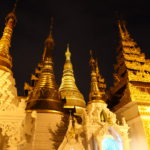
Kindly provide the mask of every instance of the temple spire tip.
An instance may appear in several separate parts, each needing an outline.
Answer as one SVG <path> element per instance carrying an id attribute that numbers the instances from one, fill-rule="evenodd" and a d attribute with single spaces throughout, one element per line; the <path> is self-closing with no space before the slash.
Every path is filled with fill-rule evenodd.
<path id="1" fill-rule="evenodd" d="M 18 0 L 16 0 L 14 4 L 12 12 L 15 13 L 16 11 Z"/>
<path id="2" fill-rule="evenodd" d="M 67 47 L 67 52 L 70 52 L 70 47 L 68 42 Z"/>
<path id="3" fill-rule="evenodd" d="M 90 50 L 90 56 L 93 57 L 93 52 L 94 51 Z"/>
<path id="4" fill-rule="evenodd" d="M 126 22 L 123 20 L 119 19 L 118 21 L 118 25 L 120 36 L 122 39 L 125 39 L 130 37 L 129 33 L 126 27 Z"/>
<path id="5" fill-rule="evenodd" d="M 71 54 L 69 46 L 69 42 L 67 45 L 67 49 L 65 54 L 66 56 L 66 60 L 70 60 Z"/>
<path id="6" fill-rule="evenodd" d="M 53 26 L 54 22 L 54 18 L 52 17 L 51 17 L 50 30 L 49 36 L 52 36 Z"/>

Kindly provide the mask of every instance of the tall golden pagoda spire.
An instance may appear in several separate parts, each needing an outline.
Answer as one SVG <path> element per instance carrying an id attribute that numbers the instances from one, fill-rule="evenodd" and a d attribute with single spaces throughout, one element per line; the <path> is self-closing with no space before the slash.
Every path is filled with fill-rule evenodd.
<path id="1" fill-rule="evenodd" d="M 29 99 L 26 110 L 30 111 L 32 110 L 36 110 L 39 112 L 47 112 L 58 111 L 62 111 L 62 102 L 60 99 L 59 93 L 58 92 L 58 88 L 56 83 L 53 69 L 53 65 L 52 54 L 54 47 L 54 40 L 52 36 L 52 32 L 50 32 L 50 33 L 46 40 L 45 39 L 44 51 L 42 60 L 42 64 L 41 73 L 40 72 L 39 78 L 34 87 Z"/>
<path id="2" fill-rule="evenodd" d="M 9 49 L 11 45 L 11 40 L 14 26 L 15 26 L 17 20 L 16 17 L 15 12 L 16 8 L 16 4 L 15 4 L 13 9 L 12 12 L 9 13 L 6 17 L 6 21 L 5 26 L 2 37 L 1 36 L 0 43 L 0 69 L 2 69 L 6 71 L 10 71 L 11 73 L 12 63 L 12 59 L 9 53 Z"/>
<path id="3" fill-rule="evenodd" d="M 94 102 L 94 101 L 97 102 L 97 101 L 102 102 L 104 103 L 103 99 L 103 95 L 106 93 L 103 93 L 104 91 L 101 92 L 101 89 L 98 87 L 100 87 L 99 83 L 100 85 L 99 78 L 100 76 L 97 62 L 96 61 L 93 57 L 92 55 L 92 51 L 90 51 L 91 58 L 90 58 L 91 74 L 91 87 L 89 97 L 89 103 Z"/>
<path id="4" fill-rule="evenodd" d="M 7 110 L 11 110 L 11 109 L 16 107 L 13 107 L 18 105 L 18 103 L 17 90 L 15 86 L 15 81 L 13 77 L 11 69 L 12 67 L 12 59 L 9 53 L 9 51 L 11 44 L 11 40 L 14 27 L 16 23 L 16 17 L 15 13 L 16 7 L 16 3 L 13 9 L 13 10 L 13 11 L 8 14 L 5 19 L 6 19 L 5 27 L 3 33 L 3 34 L 0 40 L 0 84 L 0 110 L 4 111 Z"/>
<path id="5" fill-rule="evenodd" d="M 67 46 L 66 54 L 65 52 L 66 57 L 66 61 L 64 65 L 63 75 L 61 84 L 59 90 L 60 94 L 62 99 L 66 99 L 66 105 L 65 103 L 64 107 L 69 108 L 71 108 L 75 106 L 81 107 L 85 107 L 85 103 L 83 95 L 81 94 L 77 87 L 75 83 L 75 80 L 73 71 L 73 67 L 71 61 L 71 54 L 69 48 L 69 43 Z"/>

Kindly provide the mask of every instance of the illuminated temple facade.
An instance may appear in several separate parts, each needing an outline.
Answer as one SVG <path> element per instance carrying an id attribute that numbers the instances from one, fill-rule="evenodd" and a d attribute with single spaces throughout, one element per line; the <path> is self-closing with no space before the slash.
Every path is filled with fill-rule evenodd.
<path id="1" fill-rule="evenodd" d="M 44 43 L 43 55 L 41 56 L 41 60 L 35 69 L 35 73 L 31 77 L 31 83 L 25 83 L 24 89 L 25 91 L 25 96 L 18 96 L 12 69 L 12 59 L 9 53 L 13 31 L 16 23 L 15 7 L 12 12 L 7 15 L 4 30 L 0 42 L 0 150 L 150 150 L 150 66 L 150 60 L 146 59 L 144 53 L 142 53 L 140 49 L 127 30 L 124 22 L 120 21 L 118 24 L 120 36 L 120 43 L 118 49 L 117 61 L 114 67 L 114 84 L 106 93 L 106 85 L 104 79 L 101 74 L 98 65 L 98 61 L 91 55 L 89 62 L 91 70 L 91 79 L 89 97 L 86 101 L 76 85 L 71 58 L 71 53 L 68 44 L 66 49 L 64 67 L 60 86 L 57 85 L 53 69 L 53 52 L 55 44 L 52 32 L 50 32 Z"/>

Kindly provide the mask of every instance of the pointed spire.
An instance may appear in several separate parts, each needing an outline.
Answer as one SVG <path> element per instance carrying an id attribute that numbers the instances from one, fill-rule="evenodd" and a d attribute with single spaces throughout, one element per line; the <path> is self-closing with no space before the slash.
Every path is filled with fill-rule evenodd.
<path id="1" fill-rule="evenodd" d="M 0 69 L 4 69 L 3 70 L 11 72 L 12 64 L 12 59 L 9 53 L 9 49 L 11 45 L 11 40 L 14 26 L 15 26 L 17 18 L 16 20 L 16 17 L 15 12 L 16 8 L 16 4 L 15 4 L 12 12 L 9 13 L 6 17 L 6 21 L 5 26 L 2 37 L 0 40 Z"/>
<path id="2" fill-rule="evenodd" d="M 95 61 L 93 57 L 93 53 L 91 49 L 90 52 L 90 62 L 89 62 L 91 66 L 91 69 L 94 70 L 96 69 L 94 63 L 95 65 Z"/>
<path id="3" fill-rule="evenodd" d="M 65 54 L 66 58 L 66 60 L 70 60 L 71 54 L 69 48 L 69 44 L 67 44 L 67 49 Z"/>
<path id="4" fill-rule="evenodd" d="M 31 94 L 27 106 L 26 110 L 30 111 L 32 110 L 36 110 L 39 112 L 48 112 L 57 111 L 61 112 L 62 110 L 62 102 L 59 95 L 54 73 L 53 68 L 52 51 L 54 47 L 54 41 L 52 37 L 52 34 L 50 34 L 48 38 L 47 38 L 45 42 L 43 58 L 41 72 L 39 76 L 39 80 L 36 83 L 32 93 Z"/>
<path id="5" fill-rule="evenodd" d="M 71 108 L 75 106 L 81 107 L 85 107 L 85 103 L 83 95 L 81 94 L 77 87 L 75 83 L 74 72 L 73 74 L 73 69 L 71 61 L 71 54 L 69 48 L 69 43 L 67 46 L 66 54 L 65 52 L 66 60 L 66 61 L 64 65 L 63 75 L 61 84 L 59 90 L 60 94 L 62 99 L 66 99 L 66 103 L 64 107 Z"/>
<path id="6" fill-rule="evenodd" d="M 95 62 L 96 73 L 97 77 L 98 85 L 100 91 L 104 98 L 106 86 L 104 78 L 101 76 L 100 71 L 98 64 L 98 59 L 96 59 Z"/>
<path id="7" fill-rule="evenodd" d="M 43 54 L 43 62 L 44 60 L 44 59 L 49 58 L 51 57 L 53 52 L 54 46 L 55 45 L 54 40 L 52 34 L 53 24 L 53 20 L 51 17 L 51 22 L 49 35 L 48 36 L 45 41 L 44 51 Z"/>
<path id="8" fill-rule="evenodd" d="M 17 2 L 19 1 L 17 0 L 16 1 L 13 8 L 11 12 L 9 13 L 8 14 L 5 19 L 6 19 L 6 25 L 8 21 L 11 17 L 14 21 L 14 27 L 17 21 L 16 14 Z"/>
<path id="9" fill-rule="evenodd" d="M 50 36 L 52 36 L 53 28 L 54 21 L 53 17 L 51 17 L 51 21 L 50 28 Z"/>
<path id="10" fill-rule="evenodd" d="M 124 40 L 131 38 L 130 37 L 130 36 L 127 30 L 126 26 L 125 21 L 121 20 L 118 21 L 118 26 L 121 39 Z"/>
<path id="11" fill-rule="evenodd" d="M 90 57 L 91 55 L 90 59 L 89 64 L 90 62 L 91 70 L 91 87 L 89 97 L 89 103 L 91 103 L 93 101 L 97 101 L 104 102 L 103 100 L 103 96 L 101 92 L 100 93 L 99 84 L 97 71 L 99 70 L 96 65 L 96 60 L 93 58 L 92 51 L 90 51 Z"/>
<path id="12" fill-rule="evenodd" d="M 96 73 L 99 81 L 100 75 L 100 71 L 98 65 L 98 58 L 97 60 L 96 58 L 95 63 Z"/>
<path id="13" fill-rule="evenodd" d="M 126 25 L 125 21 L 121 20 L 118 21 L 118 25 L 120 36 L 120 41 L 123 51 L 125 50 L 126 52 L 126 50 L 131 53 L 133 53 L 131 52 L 136 53 L 139 54 L 140 50 L 139 48 L 136 47 L 138 47 L 136 42 L 135 42 L 133 38 L 132 39 L 126 27 Z M 133 48 L 137 48 L 135 51 L 137 51 L 135 52 L 134 52 Z"/>

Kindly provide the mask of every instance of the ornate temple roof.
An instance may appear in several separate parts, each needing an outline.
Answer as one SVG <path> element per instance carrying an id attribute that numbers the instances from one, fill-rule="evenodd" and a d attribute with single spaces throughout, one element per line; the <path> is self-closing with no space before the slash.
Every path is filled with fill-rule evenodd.
<path id="1" fill-rule="evenodd" d="M 124 21 L 120 21 L 119 20 L 118 25 L 120 36 L 120 45 L 118 49 L 117 63 L 114 66 L 115 72 L 114 76 L 116 81 L 115 82 L 115 87 L 119 87 L 114 89 L 116 91 L 126 84 L 128 81 L 131 82 L 141 82 L 150 83 L 150 60 L 146 59 L 144 53 L 142 53 L 140 48 L 137 44 L 131 37 L 127 29 Z M 122 85 L 120 83 L 121 81 Z"/>
<path id="2" fill-rule="evenodd" d="M 59 89 L 60 94 L 62 99 L 66 99 L 66 105 L 65 103 L 64 107 L 69 108 L 75 107 L 76 106 L 81 107 L 85 107 L 85 103 L 84 98 L 80 91 L 78 89 L 75 83 L 75 80 L 73 71 L 73 67 L 71 61 L 71 54 L 69 48 L 69 44 L 67 47 L 67 50 L 65 54 L 66 56 L 66 60 L 64 66 L 62 81 Z"/>
<path id="3" fill-rule="evenodd" d="M 117 58 L 117 62 L 114 66 L 115 74 L 114 72 L 114 77 L 115 81 L 113 87 L 110 88 L 110 107 L 114 107 L 115 105 L 115 108 L 120 107 L 124 105 L 130 101 L 141 101 L 142 98 L 144 102 L 148 100 L 146 99 L 149 99 L 148 92 L 149 94 L 150 76 L 150 60 L 146 59 L 144 53 L 142 53 L 140 48 L 131 36 L 126 27 L 126 25 L 124 21 L 123 21 L 118 20 L 118 24 L 120 39 L 120 44 L 117 50 L 118 54 Z M 143 97 L 140 99 L 136 98 L 138 97 Z"/>

